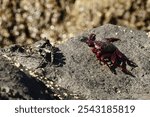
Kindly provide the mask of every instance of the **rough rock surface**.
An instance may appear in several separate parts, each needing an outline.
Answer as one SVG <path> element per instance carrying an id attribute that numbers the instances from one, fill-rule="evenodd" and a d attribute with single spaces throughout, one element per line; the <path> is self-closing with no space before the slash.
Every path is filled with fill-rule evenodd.
<path id="1" fill-rule="evenodd" d="M 62 95 L 63 91 L 67 90 L 67 94 L 63 94 L 67 97 L 70 92 L 79 96 L 78 98 L 82 97 L 82 99 L 150 99 L 150 39 L 145 32 L 141 31 L 133 30 L 123 27 L 108 24 L 88 31 L 76 37 L 69 40 L 63 44 L 57 46 L 57 52 L 54 50 L 53 63 L 52 65 L 39 66 L 44 68 L 44 77 L 48 78 L 47 80 L 53 81 L 53 82 L 64 90 L 59 91 L 55 89 L 57 87 L 50 87 L 50 89 L 55 88 L 51 91 L 57 92 L 57 95 Z M 135 62 L 139 66 L 134 69 L 132 69 L 127 65 L 128 70 L 136 77 L 133 77 L 122 72 L 120 68 L 116 68 L 117 75 L 113 74 L 110 70 L 106 65 L 101 65 L 94 55 L 89 47 L 83 42 L 80 40 L 88 36 L 92 32 L 96 34 L 96 39 L 101 40 L 104 38 L 114 37 L 115 38 L 119 38 L 121 41 L 114 42 L 114 45 L 116 45 L 122 53 L 123 53 L 131 60 Z M 27 63 L 20 62 L 23 66 Z M 73 98 L 63 98 L 61 99 L 75 99 Z M 34 60 L 32 63 L 33 64 Z"/>
<path id="2" fill-rule="evenodd" d="M 11 97 L 12 96 L 9 91 L 6 91 L 6 89 L 11 89 L 11 92 L 16 92 L 20 94 L 20 90 L 24 92 L 24 88 L 25 89 L 32 92 L 32 96 L 30 96 L 30 92 L 26 92 L 28 97 L 23 93 L 21 91 L 21 94 L 22 98 L 27 99 L 77 99 L 81 98 L 67 90 L 62 87 L 58 86 L 55 82 L 57 79 L 56 74 L 56 67 L 62 66 L 63 62 L 63 57 L 58 48 L 52 46 L 47 39 L 42 39 L 42 40 L 35 43 L 30 46 L 25 47 L 18 45 L 12 45 L 8 47 L 1 49 L 0 48 L 0 53 L 2 57 L 4 57 L 0 62 L 2 62 L 2 68 L 3 68 L 1 73 L 2 77 L 2 92 L 1 91 L 2 97 L 0 98 L 5 99 L 12 99 L 14 98 L 9 98 L 8 93 Z M 20 72 L 16 72 L 13 68 L 8 66 L 8 65 L 13 66 L 19 68 Z M 15 75 L 13 80 L 17 81 L 15 82 L 10 82 L 12 78 L 6 75 Z M 20 88 L 18 89 L 14 89 L 10 86 L 12 86 L 12 85 Z M 10 60 L 8 61 L 3 61 L 3 59 Z M 3 84 L 7 81 L 6 85 L 3 86 Z M 40 85 L 36 83 L 37 81 L 42 84 L 40 84 Z M 4 76 L 7 77 L 3 81 Z M 7 71 L 11 71 L 8 74 Z M 33 80 L 34 81 L 36 82 L 34 84 Z M 8 98 L 3 98 L 3 97 L 7 97 Z M 18 76 L 19 78 L 15 77 Z M 56 58 L 55 59 L 55 60 L 52 59 Z"/>
<path id="3" fill-rule="evenodd" d="M 32 77 L 27 73 L 21 71 L 16 67 L 14 66 L 5 58 L 1 56 L 0 59 L 0 99 L 37 99 L 59 99 L 53 96 L 54 92 L 53 92 L 44 85 L 45 84 Z"/>
<path id="4" fill-rule="evenodd" d="M 58 68 L 58 73 L 60 78 L 58 80 L 58 84 L 65 88 L 69 89 L 69 90 L 82 95 L 87 99 L 150 99 L 150 43 L 150 39 L 145 32 L 141 31 L 133 30 L 118 26 L 110 25 L 105 25 L 94 29 L 82 35 L 75 38 L 76 39 L 71 39 L 65 43 L 59 46 L 59 48 L 65 57 L 66 60 L 64 66 Z M 113 74 L 106 65 L 100 65 L 99 62 L 88 46 L 80 41 L 83 37 L 88 35 L 92 32 L 95 33 L 97 40 L 101 40 L 104 38 L 109 38 L 111 37 L 118 38 L 121 40 L 114 43 L 120 50 L 123 53 L 131 60 L 135 62 L 139 66 L 134 69 L 127 67 L 135 76 L 135 77 L 130 76 L 123 73 L 119 67 L 117 70 L 117 75 Z"/>

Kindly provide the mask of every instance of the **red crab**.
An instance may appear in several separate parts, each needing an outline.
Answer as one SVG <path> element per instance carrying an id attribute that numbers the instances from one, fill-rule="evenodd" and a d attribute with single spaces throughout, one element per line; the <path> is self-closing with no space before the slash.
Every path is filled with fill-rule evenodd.
<path id="1" fill-rule="evenodd" d="M 119 67 L 123 69 L 122 70 L 123 72 L 132 76 L 133 76 L 132 73 L 127 70 L 126 66 L 127 64 L 132 67 L 137 67 L 137 65 L 133 62 L 128 59 L 122 52 L 120 52 L 118 48 L 114 45 L 111 43 L 119 40 L 121 39 L 113 38 L 105 38 L 105 41 L 96 41 L 96 35 L 94 34 L 90 34 L 89 38 L 85 39 L 87 40 L 85 41 L 88 46 L 92 48 L 92 51 L 96 56 L 99 61 L 102 62 L 108 66 L 112 72 L 116 74 L 115 68 Z"/>

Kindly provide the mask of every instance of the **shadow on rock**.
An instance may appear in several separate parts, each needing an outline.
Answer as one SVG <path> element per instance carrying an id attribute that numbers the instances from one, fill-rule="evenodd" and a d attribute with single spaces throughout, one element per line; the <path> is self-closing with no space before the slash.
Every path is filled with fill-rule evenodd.
<path id="1" fill-rule="evenodd" d="M 57 66 L 58 67 L 62 67 L 65 63 L 66 65 L 65 61 L 66 59 L 62 52 L 61 52 L 59 48 L 55 48 L 54 57 L 53 64 Z"/>
<path id="2" fill-rule="evenodd" d="M 28 92 L 27 90 L 28 96 L 29 94 L 32 98 L 37 100 L 38 99 L 44 99 L 48 100 L 47 99 L 49 100 L 60 99 L 56 97 L 53 97 L 54 92 L 50 90 L 50 89 L 45 86 L 45 84 L 37 80 L 34 79 L 36 78 L 29 78 L 26 74 L 21 71 L 16 74 L 20 75 L 18 76 L 23 78 L 20 78 L 20 83 L 27 87 L 28 87 Z"/>

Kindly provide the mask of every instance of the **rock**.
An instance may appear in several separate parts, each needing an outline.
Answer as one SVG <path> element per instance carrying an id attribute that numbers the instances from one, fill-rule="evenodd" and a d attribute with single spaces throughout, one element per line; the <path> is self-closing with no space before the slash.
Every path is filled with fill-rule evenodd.
<path id="1" fill-rule="evenodd" d="M 91 30 L 77 37 L 71 39 L 63 44 L 58 46 L 58 47 L 65 58 L 65 64 L 61 67 L 57 67 L 57 75 L 58 79 L 57 83 L 62 87 L 67 89 L 77 94 L 81 95 L 87 99 L 146 99 L 150 99 L 150 38 L 146 34 L 146 33 L 142 31 L 132 30 L 128 28 L 108 24 Z M 127 68 L 136 76 L 133 77 L 122 72 L 120 68 L 116 69 L 117 75 L 113 74 L 110 70 L 106 65 L 100 65 L 94 54 L 92 52 L 90 48 L 84 43 L 80 41 L 84 36 L 88 36 L 92 32 L 96 34 L 96 39 L 101 40 L 104 38 L 111 38 L 109 37 L 119 38 L 121 41 L 114 42 L 114 45 L 116 45 L 122 53 L 123 53 L 131 60 L 135 62 L 139 66 L 132 70 L 128 65 Z"/>
<path id="2" fill-rule="evenodd" d="M 58 99 L 53 95 L 54 93 L 44 85 L 45 84 L 32 77 L 28 74 L 24 72 L 23 72 L 14 66 L 5 58 L 1 56 L 0 59 L 0 99 L 37 99 Z"/>
<path id="3" fill-rule="evenodd" d="M 12 45 L 8 47 L 1 49 L 0 50 L 0 54 L 4 57 L 3 59 L 10 60 L 5 63 L 9 64 L 13 64 L 11 66 L 17 67 L 20 71 L 18 76 L 18 72 L 10 72 L 12 71 L 10 70 L 14 68 L 9 68 L 10 73 L 8 74 L 17 75 L 17 82 L 13 82 L 13 85 L 17 87 L 21 85 L 22 85 L 24 82 L 28 84 L 23 84 L 23 86 L 18 89 L 14 89 L 15 91 L 20 93 L 21 89 L 24 93 L 24 88 L 29 91 L 33 91 L 32 96 L 36 96 L 35 97 L 31 97 L 31 99 L 78 99 L 78 96 L 65 89 L 61 87 L 55 83 L 56 79 L 56 73 L 55 68 L 62 65 L 63 61 L 61 53 L 59 53 L 59 49 L 55 47 L 55 49 L 49 42 L 49 40 L 43 39 L 42 40 L 35 43 L 30 46 L 25 47 L 18 45 Z M 2 84 L 2 94 L 7 95 L 8 89 L 12 83 L 10 81 L 11 81 L 9 77 L 5 74 L 3 75 L 7 78 L 4 79 L 9 79 L 9 80 L 8 84 L 3 86 Z M 2 76 L 4 71 L 4 74 L 7 70 L 7 66 L 6 69 L 2 69 Z M 23 94 L 22 98 L 25 98 L 26 96 L 27 95 Z M 55 52 L 55 61 L 53 60 L 54 56 L 54 50 Z M 38 84 L 36 83 L 37 81 L 43 84 Z M 29 93 L 31 92 L 26 92 L 28 97 Z M 53 97 L 48 97 L 49 95 L 52 96 Z M 2 83 L 5 82 L 6 81 L 2 81 Z M 3 88 L 4 87 L 9 87 L 7 88 Z M 16 77 L 14 77 L 15 81 Z M 10 96 L 6 96 L 4 97 L 8 97 Z M 6 99 L 10 99 L 12 98 L 8 98 Z M 61 59 L 58 58 L 61 57 Z M 4 60 L 0 61 L 3 62 L 3 61 Z"/>
<path id="4" fill-rule="evenodd" d="M 40 91 L 35 89 L 33 85 L 39 82 L 44 82 L 40 86 L 44 84 L 49 87 L 41 91 L 48 89 L 55 93 L 59 99 L 150 99 L 150 39 L 147 35 L 146 32 L 134 30 L 127 28 L 119 26 L 107 24 L 103 26 L 93 29 L 81 34 L 74 38 L 70 39 L 66 42 L 53 48 L 53 52 L 51 54 L 51 61 L 47 61 L 48 57 L 42 55 L 47 55 L 47 51 L 49 54 L 49 43 L 45 42 L 42 40 L 31 46 L 33 53 L 29 51 L 28 47 L 25 48 L 26 52 L 20 51 L 10 51 L 9 53 L 5 51 L 0 53 L 5 57 L 10 60 L 10 62 L 5 62 L 9 65 L 12 59 L 13 65 L 18 64 L 22 67 L 14 68 L 19 71 L 23 66 L 25 70 L 19 72 L 20 73 L 18 76 L 18 72 L 13 72 L 14 67 L 2 68 L 1 76 L 4 72 L 7 79 L 11 74 L 15 76 L 17 75 L 18 81 L 13 83 L 17 86 L 23 82 L 23 81 L 27 79 L 33 80 L 32 88 L 26 86 L 26 89 L 31 90 Z M 92 33 L 96 33 L 96 40 L 102 40 L 105 38 L 109 38 L 111 37 L 120 39 L 120 41 L 114 42 L 114 45 L 132 61 L 136 63 L 139 66 L 133 69 L 127 65 L 127 68 L 135 77 L 126 74 L 121 71 L 121 68 L 116 68 L 116 75 L 110 71 L 110 69 L 105 65 L 101 65 L 89 47 L 82 41 L 84 37 L 88 37 Z M 32 58 L 31 66 L 27 59 Z M 45 46 L 41 45 L 37 47 L 37 43 L 41 44 L 41 41 Z M 34 71 L 34 75 L 30 73 L 31 69 Z M 6 88 L 5 91 L 9 93 L 9 88 Z M 2 79 L 0 83 L 6 83 Z M 9 87 L 9 85 L 5 85 L 2 87 Z M 13 80 L 9 80 L 8 83 L 9 84 Z M 42 66 L 38 63 L 44 63 Z M 42 70 L 44 73 L 38 72 Z M 15 77 L 10 77 L 13 78 L 15 81 Z M 22 88 L 19 90 L 24 91 Z M 47 83 L 51 81 L 51 84 Z M 30 76 L 25 76 L 28 74 Z M 4 76 L 0 78 L 5 78 Z M 18 91 L 19 89 L 15 89 Z M 19 75 L 24 74 L 26 75 Z M 35 48 L 38 47 L 38 49 Z"/>

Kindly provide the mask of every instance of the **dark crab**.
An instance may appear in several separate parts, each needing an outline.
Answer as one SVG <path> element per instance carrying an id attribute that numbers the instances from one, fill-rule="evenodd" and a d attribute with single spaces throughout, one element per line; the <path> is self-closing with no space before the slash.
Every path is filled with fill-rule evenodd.
<path id="1" fill-rule="evenodd" d="M 94 34 L 90 34 L 89 39 L 88 37 L 85 41 L 88 46 L 92 48 L 92 51 L 96 56 L 99 61 L 105 64 L 109 67 L 112 72 L 116 74 L 115 68 L 120 67 L 124 73 L 128 74 L 132 76 L 133 76 L 135 75 L 131 75 L 133 74 L 127 70 L 126 66 L 127 64 L 132 67 L 137 67 L 137 65 L 126 57 L 122 52 L 120 52 L 118 48 L 114 45 L 111 43 L 119 40 L 121 39 L 113 38 L 105 38 L 105 41 L 96 41 L 96 35 Z"/>

